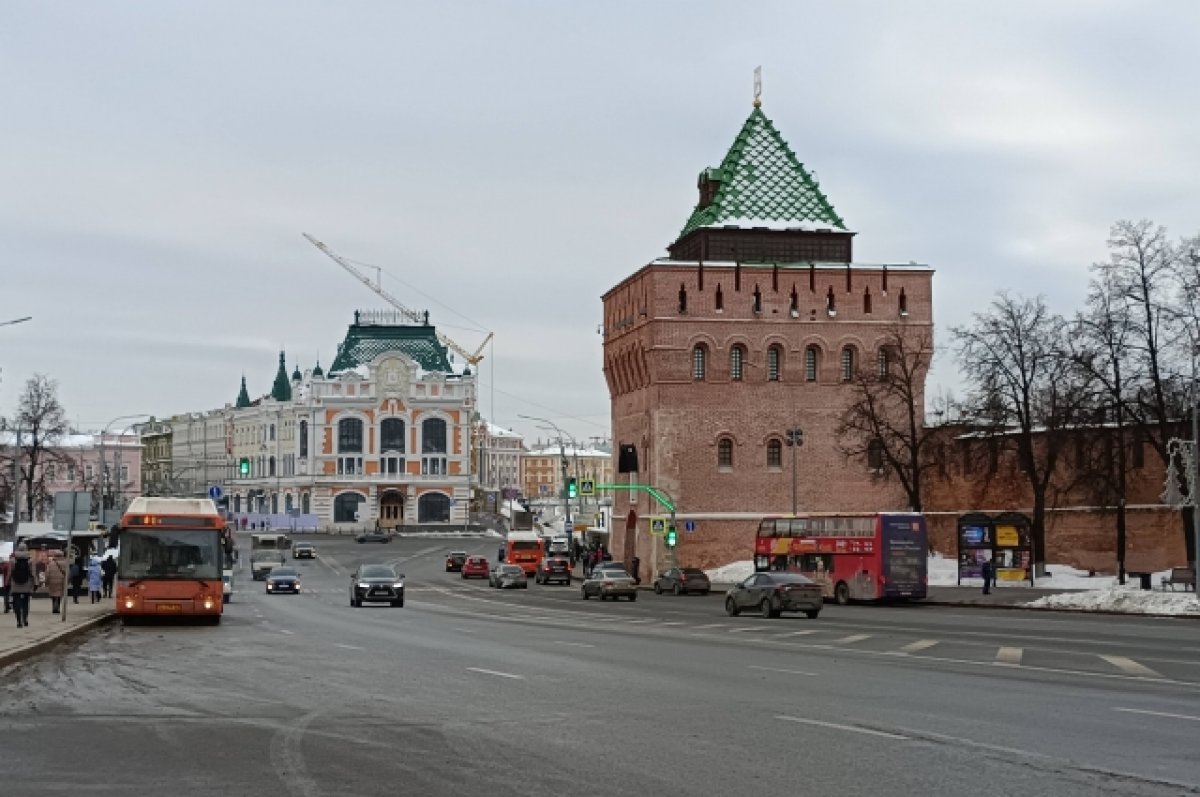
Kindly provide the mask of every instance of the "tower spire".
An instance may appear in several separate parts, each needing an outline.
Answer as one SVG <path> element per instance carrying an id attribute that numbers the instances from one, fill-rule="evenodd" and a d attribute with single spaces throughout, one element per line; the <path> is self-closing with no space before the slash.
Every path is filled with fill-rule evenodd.
<path id="1" fill-rule="evenodd" d="M 754 89 L 753 108 L 761 108 L 762 80 L 762 68 L 761 65 L 755 68 L 754 73 Z"/>

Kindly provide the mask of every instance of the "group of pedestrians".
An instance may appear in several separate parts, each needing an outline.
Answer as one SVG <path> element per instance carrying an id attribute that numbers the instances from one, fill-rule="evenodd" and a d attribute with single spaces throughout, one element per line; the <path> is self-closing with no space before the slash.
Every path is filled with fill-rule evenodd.
<path id="1" fill-rule="evenodd" d="M 45 551 L 45 558 L 35 562 L 25 543 L 20 543 L 7 560 L 0 561 L 0 590 L 3 594 L 4 613 L 14 613 L 18 627 L 28 627 L 30 604 L 33 594 L 43 587 L 51 602 L 51 613 L 60 614 L 63 600 L 69 584 L 72 601 L 77 604 L 86 578 L 90 603 L 95 604 L 112 597 L 117 565 L 111 554 L 102 562 L 99 557 L 93 555 L 85 566 L 81 556 L 68 566 L 64 562 L 64 553 L 57 549 Z"/>

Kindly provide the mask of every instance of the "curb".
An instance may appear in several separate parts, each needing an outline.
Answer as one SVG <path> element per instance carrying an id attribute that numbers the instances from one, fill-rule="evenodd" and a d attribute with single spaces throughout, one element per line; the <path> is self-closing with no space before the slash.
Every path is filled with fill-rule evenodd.
<path id="1" fill-rule="evenodd" d="M 1109 616 L 1129 618 L 1146 618 L 1187 620 L 1196 621 L 1200 620 L 1200 614 L 1186 615 L 1139 612 L 1123 612 L 1119 611 L 1065 607 L 1033 606 L 1017 604 L 983 604 L 942 601 L 932 601 L 927 598 L 912 605 L 945 606 L 973 609 L 997 609 L 1015 611 L 1038 612 L 1049 612 Z"/>
<path id="2" fill-rule="evenodd" d="M 117 615 L 115 609 L 103 614 L 99 615 L 74 626 L 15 650 L 0 655 L 0 668 L 4 668 L 45 652 L 60 643 L 89 632 L 116 619 Z"/>

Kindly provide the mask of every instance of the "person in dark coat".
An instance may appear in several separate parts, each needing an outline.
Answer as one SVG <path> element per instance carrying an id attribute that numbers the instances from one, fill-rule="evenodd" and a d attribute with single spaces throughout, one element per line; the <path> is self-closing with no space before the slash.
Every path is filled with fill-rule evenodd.
<path id="1" fill-rule="evenodd" d="M 72 602 L 77 604 L 85 575 L 82 559 L 80 555 L 71 565 L 69 571 L 69 579 L 71 591 Z"/>
<path id="2" fill-rule="evenodd" d="M 21 543 L 15 551 L 12 565 L 10 569 L 10 590 L 14 612 L 16 617 L 18 627 L 28 627 L 28 620 L 31 596 L 36 586 L 36 576 L 26 544 Z"/>
<path id="3" fill-rule="evenodd" d="M 113 597 L 113 586 L 117 570 L 117 564 L 110 553 L 104 560 L 101 565 L 102 575 L 103 597 L 108 598 Z"/>
<path id="4" fill-rule="evenodd" d="M 991 560 L 985 560 L 981 568 L 982 572 L 983 584 L 982 594 L 986 595 L 990 593 L 994 575 L 994 568 Z"/>

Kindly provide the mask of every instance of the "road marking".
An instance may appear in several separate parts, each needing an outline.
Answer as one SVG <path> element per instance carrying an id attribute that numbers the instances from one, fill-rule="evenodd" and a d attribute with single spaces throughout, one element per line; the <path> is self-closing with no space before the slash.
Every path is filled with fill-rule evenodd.
<path id="1" fill-rule="evenodd" d="M 767 626 L 748 626 L 746 627 L 742 627 L 730 629 L 728 633 L 743 633 L 770 630 Z"/>
<path id="2" fill-rule="evenodd" d="M 770 667 L 754 665 L 748 665 L 748 669 L 763 671 L 816 677 L 818 674 L 810 672 L 791 669 Z"/>
<path id="3" fill-rule="evenodd" d="M 1129 658 L 1120 656 L 1110 655 L 1100 655 L 1100 658 L 1115 666 L 1128 674 L 1146 677 L 1157 678 L 1162 678 L 1161 674 Z"/>
<path id="4" fill-rule="evenodd" d="M 777 715 L 776 719 L 786 721 L 840 730 L 896 740 L 909 740 L 908 736 L 866 728 L 784 715 Z"/>
<path id="5" fill-rule="evenodd" d="M 360 651 L 365 650 L 365 648 L 357 646 L 345 644 L 336 644 L 336 646 L 343 649 L 354 650 Z"/>
<path id="6" fill-rule="evenodd" d="M 294 634 L 294 632 L 289 630 L 281 629 L 278 631 L 283 634 L 292 635 Z"/>
<path id="7" fill-rule="evenodd" d="M 779 637 L 786 637 L 810 635 L 818 633 L 820 631 L 811 629 L 809 630 L 804 630 L 784 633 L 776 635 Z"/>
<path id="8" fill-rule="evenodd" d="M 677 626 L 687 624 L 683 621 L 665 621 L 659 624 L 665 626 Z"/>
<path id="9" fill-rule="evenodd" d="M 999 665 L 1016 666 L 1020 666 L 1023 654 L 1023 649 L 1018 647 L 1000 647 L 997 651 L 995 659 L 993 663 Z"/>
<path id="10" fill-rule="evenodd" d="M 566 646 L 586 648 L 594 648 L 595 645 L 587 643 L 576 642 L 568 641 L 563 641 L 559 640 L 554 642 L 556 644 Z"/>
<path id="11" fill-rule="evenodd" d="M 464 628 L 456 627 L 451 629 L 459 633 L 470 634 L 475 633 L 476 630 Z"/>
<path id="12" fill-rule="evenodd" d="M 727 624 L 724 623 L 713 623 L 709 624 L 701 625 L 694 627 L 697 629 L 705 629 L 721 627 Z"/>
<path id="13" fill-rule="evenodd" d="M 626 620 L 626 624 L 643 624 L 657 622 L 652 618 L 648 618 L 646 619 L 640 619 Z"/>
<path id="14" fill-rule="evenodd" d="M 471 667 L 466 667 L 467 670 L 483 674 L 486 674 L 511 679 L 524 679 L 523 675 L 509 673 L 487 669 Z"/>
<path id="15" fill-rule="evenodd" d="M 1169 718 L 1200 722 L 1200 716 L 1196 716 L 1166 712 L 1162 712 L 1130 708 L 1114 707 L 1115 711 L 1155 716 Z"/>
<path id="16" fill-rule="evenodd" d="M 310 724 L 319 716 L 319 712 L 313 712 L 278 730 L 271 738 L 269 756 L 272 767 L 287 793 L 296 797 L 319 797 L 323 792 L 312 776 L 308 773 L 303 748 L 304 736 Z"/>
<path id="17" fill-rule="evenodd" d="M 940 643 L 938 640 L 927 640 L 920 640 L 901 647 L 899 650 L 905 653 L 909 653 L 921 651 L 932 647 Z"/>
<path id="18" fill-rule="evenodd" d="M 871 635 L 865 634 L 856 634 L 834 640 L 832 644 L 852 644 L 870 638 Z"/>

